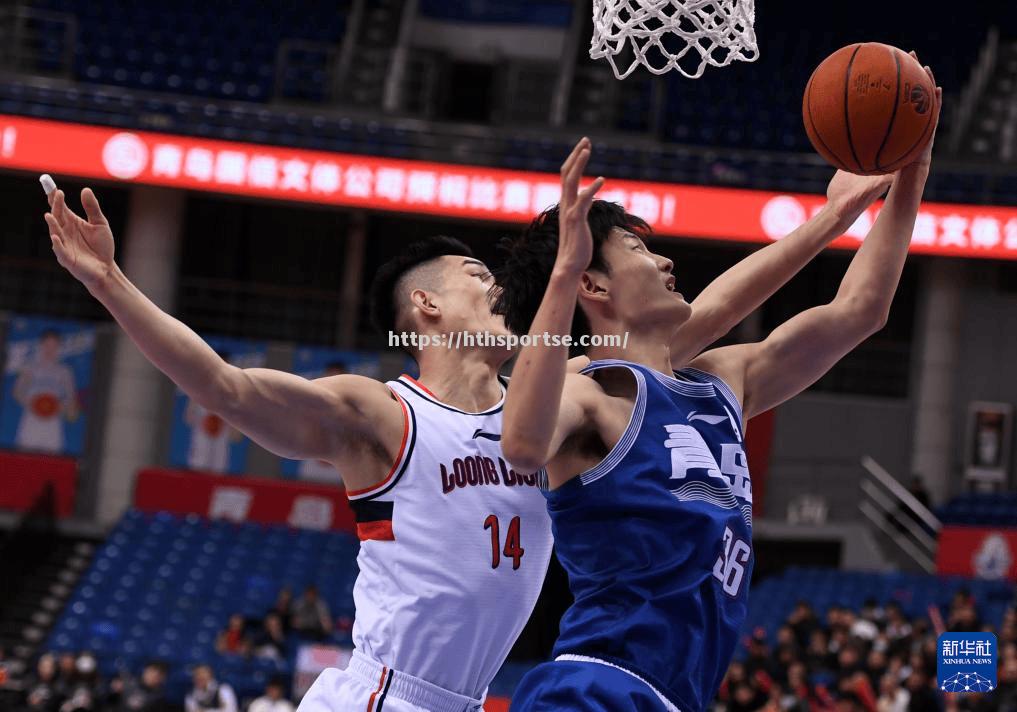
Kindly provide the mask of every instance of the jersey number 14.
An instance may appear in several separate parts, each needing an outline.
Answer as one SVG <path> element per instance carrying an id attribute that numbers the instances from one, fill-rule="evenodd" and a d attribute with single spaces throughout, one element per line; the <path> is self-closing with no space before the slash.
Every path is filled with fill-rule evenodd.
<path id="1" fill-rule="evenodd" d="M 504 556 L 512 559 L 512 569 L 517 571 L 520 566 L 521 559 L 525 551 L 521 546 L 520 539 L 520 517 L 516 516 L 511 519 L 507 532 L 503 551 Z M 490 531 L 492 550 L 492 568 L 495 569 L 499 567 L 501 559 L 500 529 L 498 517 L 494 514 L 490 514 L 485 520 L 484 529 Z"/>

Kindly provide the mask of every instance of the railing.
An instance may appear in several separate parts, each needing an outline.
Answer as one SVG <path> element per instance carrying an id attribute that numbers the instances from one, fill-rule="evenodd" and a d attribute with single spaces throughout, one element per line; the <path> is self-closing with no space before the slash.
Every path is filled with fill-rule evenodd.
<path id="1" fill-rule="evenodd" d="M 861 464 L 867 475 L 860 482 L 862 494 L 859 509 L 864 516 L 918 566 L 928 573 L 935 572 L 936 537 L 942 525 L 938 518 L 871 457 L 866 456 L 861 459 Z"/>
<path id="2" fill-rule="evenodd" d="M 949 138 L 948 145 L 951 153 L 956 153 L 960 150 L 961 142 L 969 127 L 976 107 L 986 84 L 995 67 L 998 54 L 999 40 L 999 29 L 993 26 L 989 31 L 986 42 L 983 46 L 972 72 L 970 80 L 963 90 L 959 99 Z"/>

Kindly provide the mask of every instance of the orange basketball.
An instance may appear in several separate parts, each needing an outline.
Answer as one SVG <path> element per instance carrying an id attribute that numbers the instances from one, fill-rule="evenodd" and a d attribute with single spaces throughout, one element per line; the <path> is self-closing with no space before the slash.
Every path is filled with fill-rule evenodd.
<path id="1" fill-rule="evenodd" d="M 41 418 L 51 418 L 58 412 L 59 406 L 59 401 L 53 394 L 43 393 L 34 397 L 31 404 L 31 409 L 34 414 Z"/>
<path id="2" fill-rule="evenodd" d="M 806 86 L 803 102 L 803 119 L 808 136 L 815 150 L 837 168 L 857 174 L 866 175 L 891 173 L 916 160 L 932 136 L 936 97 L 935 88 L 921 65 L 909 54 L 897 48 L 879 43 L 855 43 L 834 52 L 817 67 Z"/>

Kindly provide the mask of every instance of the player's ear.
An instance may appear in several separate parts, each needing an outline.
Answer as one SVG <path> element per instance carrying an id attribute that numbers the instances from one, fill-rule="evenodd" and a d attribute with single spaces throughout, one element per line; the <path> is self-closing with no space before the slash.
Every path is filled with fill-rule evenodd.
<path id="1" fill-rule="evenodd" d="M 433 318 L 437 318 L 441 314 L 441 310 L 434 300 L 434 294 L 422 289 L 414 289 L 410 295 L 410 301 L 414 308 L 426 316 Z"/>
<path id="2" fill-rule="evenodd" d="M 579 295 L 580 299 L 603 302 L 609 298 L 609 290 L 606 276 L 598 272 L 585 271 L 581 277 L 579 288 Z"/>

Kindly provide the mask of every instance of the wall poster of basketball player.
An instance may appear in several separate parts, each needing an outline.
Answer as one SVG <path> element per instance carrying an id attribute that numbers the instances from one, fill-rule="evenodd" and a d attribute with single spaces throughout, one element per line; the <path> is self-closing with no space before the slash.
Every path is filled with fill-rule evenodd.
<path id="1" fill-rule="evenodd" d="M 78 322 L 16 316 L 11 323 L 7 339 L 0 411 L 0 446 L 24 451 L 58 455 L 81 455 L 87 422 L 83 408 L 90 383 L 96 333 L 92 327 Z"/>
<path id="2" fill-rule="evenodd" d="M 373 352 L 363 352 L 348 350 L 339 350 L 322 347 L 299 347 L 294 351 L 292 371 L 297 375 L 309 379 L 314 379 L 345 374 L 354 374 L 377 379 L 380 375 L 381 365 L 379 354 Z M 282 459 L 280 470 L 285 478 L 315 481 L 327 484 L 338 484 L 342 482 L 340 473 L 328 463 L 315 460 L 298 460 Z"/>
<path id="3" fill-rule="evenodd" d="M 969 404 L 967 420 L 966 439 L 965 477 L 969 480 L 1007 485 L 1011 454 L 1010 445 L 1013 420 L 1013 407 L 1006 403 L 986 402 L 976 401 Z"/>
<path id="4" fill-rule="evenodd" d="M 212 414 L 177 388 L 175 397 L 170 439 L 169 461 L 172 465 L 194 470 L 220 473 L 245 474 L 249 440 L 229 425 L 218 415 Z M 241 368 L 263 367 L 266 357 L 266 344 L 222 337 L 204 337 L 206 342 L 223 358 L 230 363 Z"/>

